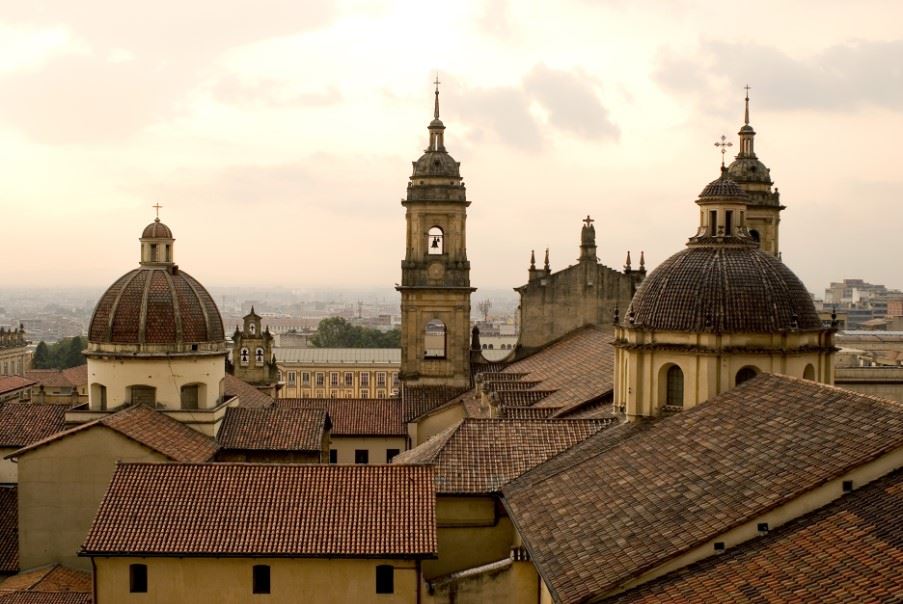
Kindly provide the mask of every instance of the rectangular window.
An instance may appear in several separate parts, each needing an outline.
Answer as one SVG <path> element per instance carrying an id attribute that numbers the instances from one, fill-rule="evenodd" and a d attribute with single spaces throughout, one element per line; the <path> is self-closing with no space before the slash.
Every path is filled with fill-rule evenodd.
<path id="1" fill-rule="evenodd" d="M 270 583 L 270 565 L 254 565 L 252 573 L 252 594 L 271 594 Z"/>
<path id="2" fill-rule="evenodd" d="M 144 564 L 129 564 L 129 579 L 130 593 L 147 593 L 147 566 Z"/>
<path id="3" fill-rule="evenodd" d="M 347 386 L 353 386 L 353 373 L 351 372 L 345 372 L 344 375 L 344 385 Z"/>
<path id="4" fill-rule="evenodd" d="M 334 398 L 332 399 L 338 398 L 338 392 L 334 390 L 330 390 L 329 395 L 330 398 Z"/>
<path id="5" fill-rule="evenodd" d="M 378 565 L 376 568 L 376 594 L 389 594 L 394 593 L 394 567 L 390 565 Z"/>
<path id="6" fill-rule="evenodd" d="M 289 371 L 287 375 L 288 375 L 288 384 L 291 385 L 295 385 L 296 381 L 296 372 L 294 371 Z"/>
<path id="7" fill-rule="evenodd" d="M 316 386 L 324 386 L 325 384 L 325 378 L 324 373 L 318 372 L 315 377 L 316 381 Z"/>
<path id="8" fill-rule="evenodd" d="M 710 213 L 709 228 L 710 226 L 710 236 L 717 236 L 717 210 L 711 210 Z"/>
<path id="9" fill-rule="evenodd" d="M 733 210 L 725 210 L 725 236 L 732 236 L 732 224 Z"/>
<path id="10" fill-rule="evenodd" d="M 386 398 L 386 392 L 383 390 L 378 390 L 377 393 L 377 397 L 378 399 L 382 399 Z"/>
<path id="11" fill-rule="evenodd" d="M 369 372 L 361 372 L 360 377 L 360 386 L 363 387 L 368 387 L 369 385 L 369 379 L 370 375 Z"/>
<path id="12" fill-rule="evenodd" d="M 332 372 L 330 375 L 330 385 L 334 387 L 339 385 L 339 374 L 336 372 Z"/>
<path id="13" fill-rule="evenodd" d="M 369 398 L 369 390 L 365 389 L 360 390 L 360 394 L 361 398 Z"/>
<path id="14" fill-rule="evenodd" d="M 376 375 L 377 386 L 380 387 L 385 387 L 386 385 L 386 373 L 384 372 L 378 372 Z"/>
<path id="15" fill-rule="evenodd" d="M 323 398 L 324 396 L 324 392 L 321 390 L 317 390 L 316 393 L 316 397 L 314 398 Z"/>
<path id="16" fill-rule="evenodd" d="M 386 452 L 386 463 L 391 463 L 394 457 L 398 455 L 401 451 L 398 449 L 387 449 Z"/>
<path id="17" fill-rule="evenodd" d="M 199 386 L 196 384 L 192 385 L 181 386 L 181 405 L 182 409 L 198 409 L 199 399 Z"/>
<path id="18" fill-rule="evenodd" d="M 400 384 L 400 383 L 397 372 L 393 372 L 391 376 L 392 378 L 392 384 L 393 388 L 398 388 Z"/>
<path id="19" fill-rule="evenodd" d="M 367 464 L 369 459 L 369 451 L 365 449 L 355 449 L 355 464 Z"/>
<path id="20" fill-rule="evenodd" d="M 329 452 L 329 463 L 332 464 L 336 464 L 338 463 L 337 456 L 338 453 L 336 449 L 330 449 Z"/>
<path id="21" fill-rule="evenodd" d="M 301 376 L 302 384 L 302 385 L 309 386 L 310 384 L 310 372 L 302 372 Z"/>

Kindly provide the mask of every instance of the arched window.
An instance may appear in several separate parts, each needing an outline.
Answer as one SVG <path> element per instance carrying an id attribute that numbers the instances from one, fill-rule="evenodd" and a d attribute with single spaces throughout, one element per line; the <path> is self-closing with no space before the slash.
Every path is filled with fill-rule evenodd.
<path id="1" fill-rule="evenodd" d="M 759 232 L 755 229 L 750 229 L 749 233 L 753 240 L 757 242 L 760 242 L 760 236 Z"/>
<path id="2" fill-rule="evenodd" d="M 759 371 L 758 369 L 752 366 L 745 366 L 738 371 L 735 378 L 735 385 L 739 385 L 746 381 L 755 377 L 758 375 Z"/>
<path id="3" fill-rule="evenodd" d="M 811 381 L 815 381 L 815 367 L 811 364 L 807 364 L 804 370 L 803 379 Z"/>
<path id="4" fill-rule="evenodd" d="M 256 333 L 256 324 L 252 322 L 250 323 L 249 324 L 249 332 L 251 335 L 255 335 Z"/>
<path id="5" fill-rule="evenodd" d="M 249 352 L 248 348 L 244 347 L 240 349 L 240 366 L 249 366 Z"/>
<path id="6" fill-rule="evenodd" d="M 129 401 L 133 404 L 141 404 L 154 406 L 156 402 L 156 390 L 153 386 L 139 385 L 133 385 L 128 387 Z"/>
<path id="7" fill-rule="evenodd" d="M 440 255 L 444 253 L 444 232 L 439 226 L 432 226 L 428 232 L 428 255 Z"/>
<path id="8" fill-rule="evenodd" d="M 255 351 L 255 361 L 257 366 L 264 366 L 264 349 L 261 347 L 257 347 Z"/>
<path id="9" fill-rule="evenodd" d="M 424 354 L 425 358 L 446 358 L 446 327 L 444 323 L 437 319 L 428 322 L 425 328 L 424 339 Z"/>
<path id="10" fill-rule="evenodd" d="M 668 368 L 666 375 L 666 395 L 665 404 L 671 406 L 683 406 L 684 394 L 684 374 L 678 365 L 673 365 Z"/>
<path id="11" fill-rule="evenodd" d="M 107 410 L 107 389 L 105 385 L 97 383 L 93 383 L 91 386 L 91 396 L 92 408 L 100 410 Z"/>

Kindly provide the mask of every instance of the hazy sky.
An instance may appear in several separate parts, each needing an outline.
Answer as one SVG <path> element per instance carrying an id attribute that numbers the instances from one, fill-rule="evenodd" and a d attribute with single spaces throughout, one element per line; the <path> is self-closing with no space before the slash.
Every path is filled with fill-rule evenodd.
<path id="1" fill-rule="evenodd" d="M 461 164 L 471 203 L 467 248 L 475 287 L 513 287 L 524 283 L 530 250 L 550 247 L 553 270 L 577 261 L 581 218 L 593 215 L 602 262 L 620 268 L 627 250 L 644 251 L 650 268 L 681 248 L 697 223 L 696 194 L 718 174 L 719 156 L 712 143 L 723 133 L 735 141 L 742 119 L 744 83 L 751 85 L 751 122 L 758 132 L 756 148 L 788 205 L 780 228 L 784 261 L 820 296 L 829 281 L 852 276 L 903 288 L 901 231 L 903 108 L 903 4 L 895 1 L 647 2 L 637 0 L 511 2 L 225 1 L 28 0 L 0 7 L 0 218 L 0 286 L 105 286 L 138 263 L 138 238 L 157 201 L 176 238 L 176 262 L 207 285 L 376 286 L 398 282 L 404 247 L 404 210 L 400 204 L 414 160 L 423 152 L 432 111 L 432 80 L 439 71 L 447 148 Z"/>

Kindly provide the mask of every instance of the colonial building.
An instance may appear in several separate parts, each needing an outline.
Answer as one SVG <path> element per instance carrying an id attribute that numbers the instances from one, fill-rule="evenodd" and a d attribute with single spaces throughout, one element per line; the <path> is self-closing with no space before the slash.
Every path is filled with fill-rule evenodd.
<path id="1" fill-rule="evenodd" d="M 402 205 L 406 208 L 406 253 L 402 264 L 402 284 L 396 288 L 401 294 L 401 317 L 402 351 L 400 379 L 408 385 L 468 386 L 470 382 L 470 297 L 475 288 L 470 287 L 470 265 L 466 251 L 466 211 L 470 203 L 466 198 L 465 186 L 460 174 L 460 164 L 449 155 L 444 144 L 444 124 L 439 118 L 439 94 L 437 81 L 433 122 L 429 124 L 429 143 L 423 155 L 413 163 L 413 170 Z"/>
<path id="2" fill-rule="evenodd" d="M 260 316 L 255 313 L 252 305 L 250 313 L 243 318 L 243 329 L 236 328 L 233 338 L 232 361 L 232 371 L 236 377 L 255 386 L 263 392 L 272 397 L 276 398 L 278 383 L 278 373 L 276 359 L 273 353 L 273 346 L 274 338 L 268 328 L 262 329 Z"/>
<path id="3" fill-rule="evenodd" d="M 21 326 L 14 330 L 0 327 L 0 376 L 21 376 L 29 369 L 31 356 L 27 348 L 28 342 L 25 337 L 25 327 Z"/>
<path id="4" fill-rule="evenodd" d="M 518 356 L 537 349 L 585 325 L 610 326 L 613 314 L 625 310 L 646 273 L 644 257 L 641 252 L 638 270 L 632 269 L 629 252 L 623 273 L 603 265 L 597 257 L 596 236 L 592 219 L 588 215 L 581 230 L 580 253 L 577 264 L 552 273 L 547 249 L 543 268 L 538 268 L 532 251 L 527 283 L 514 289 L 520 294 L 520 335 L 518 343 Z"/>
<path id="5" fill-rule="evenodd" d="M 721 176 L 704 188 L 696 202 L 700 209 L 700 226 L 683 251 L 673 255 L 653 271 L 638 290 L 621 323 L 616 328 L 616 363 L 614 403 L 617 411 L 632 419 L 690 407 L 720 394 L 762 372 L 790 375 L 829 384 L 833 383 L 833 328 L 824 328 L 805 286 L 777 256 L 763 251 L 749 232 L 747 209 L 751 197 L 729 178 L 723 166 Z"/>
<path id="6" fill-rule="evenodd" d="M 399 389 L 400 349 L 328 348 L 275 348 L 275 356 L 281 384 L 279 398 L 291 399 L 298 398 L 341 398 L 348 399 L 385 398 L 396 395 Z"/>

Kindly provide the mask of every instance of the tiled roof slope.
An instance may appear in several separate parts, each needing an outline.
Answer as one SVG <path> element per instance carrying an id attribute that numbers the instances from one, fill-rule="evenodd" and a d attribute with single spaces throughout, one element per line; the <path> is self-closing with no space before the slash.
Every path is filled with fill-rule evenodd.
<path id="1" fill-rule="evenodd" d="M 237 450 L 321 451 L 327 418 L 325 409 L 276 407 L 251 409 L 236 407 L 228 408 L 218 435 L 218 440 L 222 448 Z"/>
<path id="2" fill-rule="evenodd" d="M 329 557 L 432 557 L 437 553 L 433 469 L 425 466 L 228 464 L 121 464 L 116 471 L 82 549 L 86 553 L 99 555 L 132 553 L 140 555 L 251 555 Z"/>
<path id="3" fill-rule="evenodd" d="M 0 486 L 0 573 L 13 573 L 18 571 L 18 513 L 17 486 L 11 485 Z"/>
<path id="4" fill-rule="evenodd" d="M 402 418 L 402 401 L 396 397 L 386 399 L 279 399 L 275 404 L 281 408 L 326 408 L 332 424 L 331 436 L 407 436 L 407 430 Z"/>
<path id="5" fill-rule="evenodd" d="M 448 494 L 471 494 L 496 492 L 504 485 L 526 471 L 606 427 L 607 422 L 591 420 L 537 420 L 465 418 L 455 426 L 436 435 L 419 446 L 400 454 L 392 462 L 396 464 L 436 464 L 436 492 Z"/>
<path id="6" fill-rule="evenodd" d="M 62 370 L 64 377 L 75 387 L 87 385 L 88 381 L 87 372 L 87 364 L 83 364 L 78 366 L 73 367 Z"/>
<path id="7" fill-rule="evenodd" d="M 245 408 L 262 408 L 267 407 L 273 404 L 273 399 L 256 388 L 231 374 L 225 374 L 224 389 L 226 399 L 235 396 L 239 396 L 239 406 Z"/>
<path id="8" fill-rule="evenodd" d="M 604 601 L 613 604 L 649 604 L 663 602 L 730 604 L 737 602 L 766 602 L 776 604 L 807 602 L 830 604 L 903 602 L 903 469 L 890 475 L 847 495 L 827 506 L 772 531 L 768 536 L 744 543 L 725 554 L 707 559 Z"/>
<path id="9" fill-rule="evenodd" d="M 8 402 L 0 407 L 0 447 L 22 447 L 50 436 L 65 429 L 66 406 L 46 404 L 12 403 Z"/>
<path id="10" fill-rule="evenodd" d="M 79 432 L 100 425 L 107 427 L 175 461 L 186 462 L 199 462 L 211 460 L 219 447 L 214 440 L 157 411 L 145 406 L 132 406 L 99 419 L 56 434 L 20 449 L 9 456 L 17 457 L 24 453 Z"/>
<path id="11" fill-rule="evenodd" d="M 402 384 L 400 396 L 402 403 L 402 417 L 404 422 L 409 422 L 444 405 L 453 399 L 471 389 L 467 388 L 455 388 L 443 386 L 409 386 Z"/>
<path id="12" fill-rule="evenodd" d="M 78 571 L 56 565 L 50 565 L 26 571 L 10 577 L 0 585 L 0 604 L 90 604 L 92 600 L 92 579 L 90 573 Z"/>
<path id="13" fill-rule="evenodd" d="M 37 383 L 35 380 L 20 376 L 0 376 L 0 394 L 4 394 L 8 392 L 11 392 L 35 385 Z"/>
<path id="14" fill-rule="evenodd" d="M 606 431 L 532 471 L 503 489 L 506 505 L 546 584 L 559 602 L 574 602 L 605 593 L 625 580 L 638 575 L 879 456 L 903 445 L 903 404 L 783 376 L 764 374 L 687 411 L 659 420 L 607 448 L 604 441 L 610 436 L 623 436 L 620 426 Z"/>
<path id="15" fill-rule="evenodd" d="M 71 382 L 63 371 L 58 369 L 34 369 L 27 371 L 24 374 L 27 379 L 33 380 L 46 388 L 72 388 L 76 386 Z"/>

